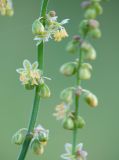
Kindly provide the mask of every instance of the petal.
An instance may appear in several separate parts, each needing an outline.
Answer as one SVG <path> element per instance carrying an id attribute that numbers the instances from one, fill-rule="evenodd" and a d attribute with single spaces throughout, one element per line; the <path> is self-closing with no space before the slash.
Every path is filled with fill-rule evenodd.
<path id="1" fill-rule="evenodd" d="M 65 19 L 61 21 L 60 24 L 63 25 L 67 23 L 68 23 L 69 19 Z"/>
<path id="2" fill-rule="evenodd" d="M 22 68 L 18 68 L 20 69 L 16 69 L 16 72 L 20 73 L 24 72 L 24 69 Z"/>
<path id="3" fill-rule="evenodd" d="M 65 144 L 65 149 L 67 153 L 71 153 L 72 151 L 72 144 L 68 143 Z"/>
<path id="4" fill-rule="evenodd" d="M 23 62 L 23 66 L 26 70 L 30 70 L 31 68 L 31 62 L 30 64 L 29 60 L 25 59 Z"/>
<path id="5" fill-rule="evenodd" d="M 52 21 L 56 21 L 58 17 L 59 16 L 54 16 L 56 17 L 50 17 L 51 22 Z"/>
<path id="6" fill-rule="evenodd" d="M 85 151 L 81 151 L 80 155 L 81 153 L 81 158 L 82 156 L 84 160 L 87 156 L 89 154 Z"/>
<path id="7" fill-rule="evenodd" d="M 77 150 L 81 151 L 83 147 L 83 143 L 81 143 L 76 146 L 76 150 Z"/>
<path id="8" fill-rule="evenodd" d="M 32 69 L 34 70 L 38 68 L 38 62 L 37 61 L 32 64 Z"/>
<path id="9" fill-rule="evenodd" d="M 62 159 L 71 160 L 72 160 L 69 154 L 62 154 L 61 157 Z"/>
<path id="10" fill-rule="evenodd" d="M 39 40 L 39 41 L 43 39 L 44 38 L 36 37 L 35 36 L 34 40 Z"/>

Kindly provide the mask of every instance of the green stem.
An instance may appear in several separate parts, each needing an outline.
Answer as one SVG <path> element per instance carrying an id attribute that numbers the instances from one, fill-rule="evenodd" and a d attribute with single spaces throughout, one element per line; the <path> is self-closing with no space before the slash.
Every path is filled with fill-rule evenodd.
<path id="1" fill-rule="evenodd" d="M 27 134 L 24 142 L 22 146 L 22 148 L 20 154 L 18 158 L 18 160 L 24 160 L 26 156 L 29 146 L 30 142 L 31 142 L 32 136 L 31 134 L 34 128 L 36 121 L 39 108 L 39 106 L 40 98 L 38 94 L 40 89 L 40 88 L 38 85 L 35 90 L 35 96 L 34 100 L 33 107 L 30 120 Z M 43 42 L 39 45 L 38 46 L 38 57 L 39 69 L 43 71 L 43 50 L 44 46 Z M 41 16 L 44 17 L 45 17 L 47 9 L 48 1 L 49 0 L 43 0 L 41 11 Z"/>
<path id="2" fill-rule="evenodd" d="M 80 67 L 83 61 L 83 56 L 81 50 L 79 50 L 79 63 L 76 76 L 76 84 L 77 86 L 81 85 L 81 81 L 79 73 L 80 71 Z M 75 153 L 76 146 L 77 140 L 77 130 L 78 132 L 76 125 L 73 131 L 73 136 L 72 151 L 73 156 Z M 77 118 L 79 109 L 79 96 L 77 95 L 75 95 L 75 118 Z"/>

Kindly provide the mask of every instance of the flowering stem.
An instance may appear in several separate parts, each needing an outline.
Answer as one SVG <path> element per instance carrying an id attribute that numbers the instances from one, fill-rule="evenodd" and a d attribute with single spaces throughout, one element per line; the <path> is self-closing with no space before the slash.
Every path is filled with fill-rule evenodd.
<path id="1" fill-rule="evenodd" d="M 81 51 L 79 48 L 79 63 L 76 76 L 76 84 L 78 87 L 81 83 L 80 74 L 79 75 L 80 71 L 80 67 L 83 61 L 83 56 Z M 78 130 L 76 126 L 75 127 L 73 131 L 73 136 L 72 151 L 73 156 L 75 153 L 76 144 L 77 138 L 77 132 Z M 77 119 L 79 108 L 79 96 L 77 95 L 75 95 L 75 119 Z"/>
<path id="2" fill-rule="evenodd" d="M 35 96 L 34 100 L 33 107 L 32 111 L 29 125 L 27 134 L 21 150 L 20 154 L 18 158 L 18 160 L 24 160 L 26 156 L 29 146 L 30 142 L 32 138 L 32 134 L 31 134 L 34 128 L 36 121 L 39 108 L 40 97 L 38 93 L 39 93 L 40 88 L 38 85 L 35 90 Z M 43 41 L 42 43 L 38 45 L 38 57 L 39 69 L 43 71 L 43 50 L 44 46 Z M 41 10 L 41 16 L 44 17 L 45 17 L 46 12 L 48 3 L 48 0 L 43 0 L 43 2 Z"/>

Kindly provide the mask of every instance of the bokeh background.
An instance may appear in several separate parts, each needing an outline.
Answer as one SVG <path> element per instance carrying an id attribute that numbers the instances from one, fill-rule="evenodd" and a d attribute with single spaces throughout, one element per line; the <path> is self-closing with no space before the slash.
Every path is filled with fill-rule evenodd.
<path id="1" fill-rule="evenodd" d="M 93 64 L 93 74 L 92 79 L 83 83 L 82 86 L 97 94 L 99 101 L 99 107 L 96 109 L 90 109 L 82 100 L 80 104 L 80 113 L 85 119 L 87 123 L 86 127 L 78 133 L 79 141 L 84 143 L 84 147 L 89 153 L 88 160 L 106 160 L 119 159 L 119 123 L 119 68 L 119 53 L 118 55 L 119 47 L 119 20 L 118 16 L 119 12 L 119 0 L 114 0 L 103 4 L 104 10 L 104 14 L 99 18 L 103 34 L 102 39 L 93 42 L 98 54 L 97 59 Z M 15 70 L 22 66 L 23 59 L 28 59 L 33 63 L 36 59 L 36 48 L 31 31 L 31 23 L 38 17 L 40 10 L 41 0 L 34 0 L 36 1 L 26 0 L 22 1 L 14 0 L 15 15 L 12 18 L 0 16 L 0 160 L 16 160 L 20 148 L 11 143 L 11 136 L 20 128 L 27 127 L 29 120 L 29 116 L 31 112 L 34 95 L 34 91 L 26 91 L 20 83 L 18 79 L 18 75 Z M 60 43 L 56 43 L 52 41 L 46 44 L 45 51 L 45 64 L 44 68 L 45 72 L 45 76 L 51 77 L 52 81 L 47 82 L 52 90 L 52 97 L 48 100 L 43 100 L 40 104 L 40 109 L 37 121 L 37 124 L 41 123 L 45 128 L 49 128 L 50 132 L 50 137 L 48 145 L 45 150 L 45 154 L 40 157 L 35 156 L 29 150 L 26 160 L 36 160 L 40 159 L 45 160 L 60 160 L 60 154 L 64 152 L 64 144 L 67 142 L 71 142 L 72 133 L 62 129 L 61 123 L 56 121 L 52 114 L 56 105 L 60 103 L 59 96 L 60 91 L 64 88 L 74 84 L 74 78 L 66 78 L 59 74 L 59 67 L 64 63 L 75 58 L 75 56 L 69 54 L 64 50 L 67 43 L 71 38 L 73 34 L 77 34 L 79 22 L 83 19 L 83 12 L 80 6 L 81 0 L 50 0 L 48 10 L 56 10 L 60 20 L 66 18 L 70 18 L 70 23 L 66 26 L 70 37 Z"/>

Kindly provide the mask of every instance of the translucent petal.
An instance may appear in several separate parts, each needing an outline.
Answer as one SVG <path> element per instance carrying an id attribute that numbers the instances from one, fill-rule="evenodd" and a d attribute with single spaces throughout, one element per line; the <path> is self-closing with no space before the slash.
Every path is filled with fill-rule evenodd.
<path id="1" fill-rule="evenodd" d="M 50 17 L 50 20 L 53 21 L 57 21 L 58 16 L 54 16 L 56 17 Z"/>
<path id="2" fill-rule="evenodd" d="M 72 145 L 70 143 L 66 143 L 65 145 L 65 149 L 67 153 L 71 153 L 72 151 Z"/>
<path id="3" fill-rule="evenodd" d="M 38 62 L 37 61 L 32 64 L 32 69 L 34 70 L 38 68 Z"/>
<path id="4" fill-rule="evenodd" d="M 81 143 L 76 146 L 76 150 L 82 150 L 83 146 L 83 143 Z"/>
<path id="5" fill-rule="evenodd" d="M 18 68 L 20 69 L 16 69 L 16 72 L 20 73 L 24 72 L 24 69 L 22 68 Z"/>
<path id="6" fill-rule="evenodd" d="M 35 37 L 34 40 L 36 40 L 40 41 L 44 38 L 36 37 Z"/>
<path id="7" fill-rule="evenodd" d="M 62 154 L 61 157 L 62 159 L 71 160 L 72 160 L 72 159 L 69 154 Z"/>
<path id="8" fill-rule="evenodd" d="M 63 20 L 62 20 L 60 24 L 63 25 L 67 23 L 68 23 L 69 19 L 65 19 Z"/>
<path id="9" fill-rule="evenodd" d="M 81 153 L 80 153 L 82 158 L 85 160 L 88 154 L 86 151 L 81 151 Z"/>
<path id="10" fill-rule="evenodd" d="M 30 70 L 31 68 L 31 64 L 27 59 L 23 61 L 23 66 L 26 70 Z"/>

